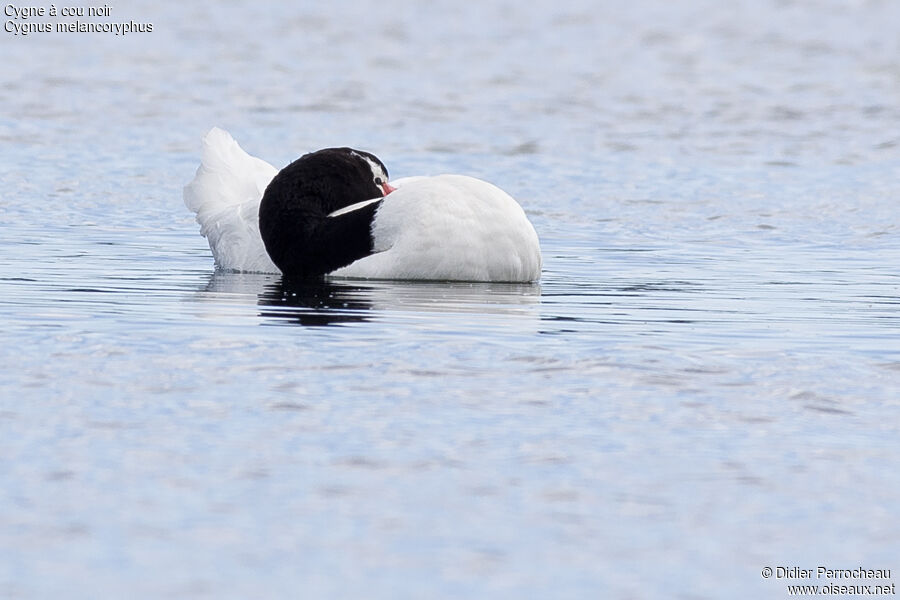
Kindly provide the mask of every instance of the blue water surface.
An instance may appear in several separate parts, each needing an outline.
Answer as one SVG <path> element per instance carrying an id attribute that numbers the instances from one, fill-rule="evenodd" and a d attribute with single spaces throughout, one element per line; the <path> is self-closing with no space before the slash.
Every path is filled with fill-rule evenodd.
<path id="1" fill-rule="evenodd" d="M 113 6 L 109 17 L 80 19 L 87 23 L 153 23 L 152 33 L 0 33 L 0 302 L 3 357 L 0 378 L 0 598 L 782 598 L 792 580 L 762 577 L 763 567 L 899 569 L 900 351 L 900 47 L 900 4 L 888 1 L 584 2 L 475 3 L 342 0 L 317 6 L 240 2 Z M 279 166 L 316 147 L 351 145 L 377 153 L 395 177 L 453 172 L 489 179 L 519 199 L 540 235 L 544 256 L 542 280 L 531 285 L 340 280 L 292 287 L 273 275 L 215 272 L 209 249 L 180 194 L 199 163 L 201 135 L 213 125 L 228 129 L 248 152 Z M 74 22 L 72 18 L 34 17 L 29 23 Z"/>

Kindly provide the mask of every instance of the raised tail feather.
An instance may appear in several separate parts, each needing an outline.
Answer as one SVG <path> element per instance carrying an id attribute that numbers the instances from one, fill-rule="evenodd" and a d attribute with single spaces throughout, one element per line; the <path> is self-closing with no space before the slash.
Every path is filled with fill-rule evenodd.
<path id="1" fill-rule="evenodd" d="M 207 238 L 215 260 L 216 267 L 224 270 L 279 273 L 266 252 L 258 230 L 258 209 L 261 198 L 268 184 L 278 171 L 275 167 L 245 152 L 229 133 L 219 128 L 213 128 L 204 136 L 201 163 L 193 180 L 185 186 L 183 195 L 185 204 L 195 215 L 201 227 L 200 233 Z"/>

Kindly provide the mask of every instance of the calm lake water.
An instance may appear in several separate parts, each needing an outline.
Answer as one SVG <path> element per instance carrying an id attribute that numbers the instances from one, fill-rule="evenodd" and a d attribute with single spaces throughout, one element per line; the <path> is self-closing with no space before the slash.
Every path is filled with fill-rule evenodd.
<path id="1" fill-rule="evenodd" d="M 863 0 L 630 2 L 421 3 L 347 1 L 295 7 L 245 1 L 114 5 L 108 18 L 80 18 L 84 23 L 153 23 L 151 33 L 0 33 L 0 299 L 3 360 L 0 369 L 0 598 L 782 598 L 791 580 L 761 577 L 763 567 L 900 569 L 900 437 L 900 2 Z M 491 180 L 520 200 L 541 236 L 545 268 L 539 285 L 343 281 L 288 288 L 276 276 L 214 272 L 212 257 L 180 195 L 199 163 L 200 137 L 214 124 L 229 130 L 247 151 L 279 166 L 320 146 L 350 145 L 376 152 L 395 176 L 455 172 Z M 30 23 L 74 22 L 75 18 L 35 17 Z"/>

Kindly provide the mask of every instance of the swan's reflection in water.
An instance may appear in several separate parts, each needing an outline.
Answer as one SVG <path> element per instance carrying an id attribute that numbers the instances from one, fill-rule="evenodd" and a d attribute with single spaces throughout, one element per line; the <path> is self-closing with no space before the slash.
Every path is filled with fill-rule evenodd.
<path id="1" fill-rule="evenodd" d="M 365 322 L 390 312 L 425 313 L 467 313 L 487 315 L 510 315 L 526 313 L 536 316 L 541 299 L 541 288 L 539 284 L 484 283 L 454 282 L 418 282 L 334 279 L 322 281 L 286 281 L 276 275 L 215 272 L 201 293 L 204 299 L 240 303 L 244 303 L 255 296 L 259 315 L 263 320 L 263 324 L 291 324 L 309 326 L 338 325 Z"/>
<path id="2" fill-rule="evenodd" d="M 267 319 L 272 318 L 307 326 L 322 326 L 366 321 L 370 317 L 366 314 L 373 308 L 369 298 L 371 290 L 368 286 L 320 281 L 293 282 L 280 280 L 269 284 L 258 294 L 259 316 Z"/>
<path id="3" fill-rule="evenodd" d="M 259 295 L 260 317 L 277 318 L 303 325 L 318 326 L 362 322 L 389 311 L 452 313 L 508 314 L 519 312 L 523 307 L 537 305 L 540 301 L 540 285 L 530 284 L 471 283 L 459 282 L 416 282 L 337 280 L 314 282 L 291 282 L 283 280 L 269 284 Z"/>

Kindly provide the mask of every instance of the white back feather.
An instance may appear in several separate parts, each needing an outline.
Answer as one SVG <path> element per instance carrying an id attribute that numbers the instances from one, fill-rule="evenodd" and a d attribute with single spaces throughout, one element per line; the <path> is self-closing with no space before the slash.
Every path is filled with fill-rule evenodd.
<path id="1" fill-rule="evenodd" d="M 331 274 L 335 276 L 387 279 L 415 279 L 526 282 L 539 280 L 542 262 L 538 237 L 520 205 L 506 193 L 489 183 L 470 177 L 458 175 L 442 175 L 435 177 L 417 177 L 402 181 L 397 190 L 386 197 L 376 214 L 372 227 L 375 253 Z"/>
<path id="2" fill-rule="evenodd" d="M 278 269 L 267 255 L 258 229 L 258 212 L 259 204 L 266 187 L 277 172 L 273 166 L 260 159 L 247 154 L 227 131 L 214 127 L 204 137 L 201 163 L 194 178 L 184 189 L 184 204 L 194 213 L 201 228 L 201 234 L 207 238 L 218 269 L 237 271 L 279 273 Z"/>

